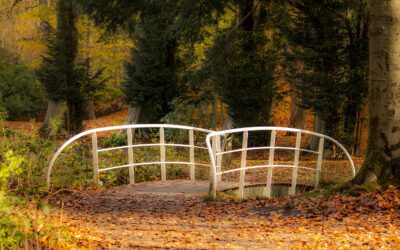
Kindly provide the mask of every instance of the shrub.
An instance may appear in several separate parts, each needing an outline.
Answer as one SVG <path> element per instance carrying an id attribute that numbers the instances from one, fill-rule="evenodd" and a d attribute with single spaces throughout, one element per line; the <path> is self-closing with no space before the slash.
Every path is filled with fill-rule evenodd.
<path id="1" fill-rule="evenodd" d="M 102 143 L 102 146 L 105 147 L 114 147 L 127 145 L 127 139 L 125 134 L 121 133 L 113 133 L 105 139 Z"/>
<path id="2" fill-rule="evenodd" d="M 0 118 L 6 114 L 9 120 L 19 120 L 32 118 L 36 118 L 37 115 L 44 113 L 45 103 L 45 97 L 43 89 L 37 80 L 34 71 L 4 50 L 0 48 Z"/>
<path id="3" fill-rule="evenodd" d="M 21 157 L 15 156 L 12 151 L 9 151 L 3 155 L 0 155 L 0 249 L 11 249 L 16 247 L 23 238 L 23 235 L 19 229 L 18 226 L 12 217 L 12 207 L 8 202 L 6 198 L 6 191 L 8 180 L 11 174 L 19 174 L 21 170 L 20 166 L 23 160 Z"/>

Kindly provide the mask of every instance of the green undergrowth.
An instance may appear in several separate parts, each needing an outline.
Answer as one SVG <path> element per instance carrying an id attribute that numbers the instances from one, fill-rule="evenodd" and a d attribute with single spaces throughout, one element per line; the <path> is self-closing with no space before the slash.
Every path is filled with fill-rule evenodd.
<path id="1" fill-rule="evenodd" d="M 0 250 L 7 249 L 44 249 L 51 248 L 56 249 L 61 246 L 66 244 L 70 241 L 63 232 L 63 228 L 58 225 L 53 225 L 50 221 L 50 208 L 46 205 L 46 184 L 45 175 L 50 158 L 60 143 L 49 138 L 42 138 L 37 135 L 27 135 L 13 129 L 4 127 L 0 129 Z M 78 155 L 75 150 L 74 153 L 62 161 L 69 170 L 68 175 L 58 176 L 57 181 L 63 180 L 67 183 L 73 183 L 74 177 L 71 173 L 77 172 L 73 165 L 80 160 L 71 160 Z"/>
<path id="2" fill-rule="evenodd" d="M 49 222 L 50 208 L 44 205 L 41 199 L 34 197 L 33 193 L 25 195 L 21 195 L 21 184 L 16 185 L 16 180 L 21 180 L 25 186 L 34 181 L 26 182 L 29 177 L 23 167 L 31 164 L 19 154 L 8 148 L 7 152 L 3 149 L 0 155 L 0 249 L 40 249 L 55 246 L 59 246 L 60 239 L 68 241 L 61 236 L 57 236 L 55 232 L 59 233 L 62 228 L 53 225 Z M 33 190 L 28 188 L 24 190 Z"/>
<path id="3" fill-rule="evenodd" d="M 67 235 L 65 228 L 58 224 L 54 224 L 51 219 L 51 210 L 49 206 L 43 204 L 41 200 L 26 197 L 16 196 L 11 193 L 3 194 L 0 199 L 0 249 L 54 249 L 64 248 L 64 246 L 73 245 L 74 243 L 73 239 Z"/>
<path id="4" fill-rule="evenodd" d="M 17 175 L 13 174 L 7 183 L 7 187 L 19 195 L 32 195 L 34 196 L 47 191 L 46 174 L 52 156 L 64 140 L 49 138 L 43 138 L 37 135 L 27 135 L 15 130 L 4 127 L 0 129 L 0 155 L 4 155 L 7 151 L 11 151 L 23 159 L 20 165 L 21 172 Z M 51 171 L 51 191 L 64 188 L 71 189 L 93 186 L 93 157 L 90 138 L 83 138 L 77 142 L 73 143 L 63 150 L 57 159 Z M 128 155 L 126 149 L 110 151 L 99 152 L 99 169 L 115 166 L 128 165 Z M 100 184 L 105 187 L 110 187 L 129 183 L 129 177 L 128 168 L 123 168 L 100 172 Z M 159 165 L 135 166 L 135 182 L 143 182 L 161 180 L 161 169 Z M 137 148 L 133 148 L 134 159 L 134 163 L 160 161 L 160 150 L 158 146 L 153 147 Z M 190 166 L 186 165 L 177 165 L 167 164 L 167 179 L 189 179 Z M 99 138 L 99 148 L 116 147 L 126 145 L 126 135 L 114 133 L 104 138 Z M 189 162 L 189 150 L 185 148 L 180 148 L 166 147 L 166 161 Z M 201 179 L 202 176 L 208 177 L 208 168 L 200 166 L 196 168 L 196 179 Z M 155 139 L 143 143 L 157 143 L 158 139 L 155 135 Z M 206 151 L 203 161 L 207 163 Z M 200 157 L 199 152 L 196 152 L 196 157 Z"/>
<path id="5" fill-rule="evenodd" d="M 49 209 L 42 204 L 48 194 L 61 189 L 78 189 L 93 186 L 93 158 L 91 142 L 90 138 L 83 138 L 67 147 L 59 156 L 51 172 L 51 189 L 47 190 L 46 179 L 46 174 L 51 157 L 65 139 L 45 138 L 35 135 L 27 135 L 12 129 L 3 127 L 0 131 L 0 160 L 1 164 L 0 175 L 1 189 L 0 212 L 1 237 L 2 241 L 0 249 L 22 248 L 27 244 L 31 246 L 36 246 L 46 241 L 48 245 L 59 244 L 60 237 L 53 241 L 53 230 L 62 230 L 58 227 L 54 228 L 48 221 Z M 128 165 L 128 156 L 126 148 L 113 151 L 99 152 L 99 169 L 114 166 Z M 103 187 L 110 187 L 129 183 L 129 174 L 127 168 L 123 168 L 100 172 L 100 182 Z M 327 183 L 323 188 L 295 197 L 301 199 L 323 195 L 329 196 L 335 192 L 352 193 L 353 195 L 364 190 L 368 191 L 370 187 L 360 187 L 349 189 Z M 135 183 L 161 180 L 161 170 L 159 165 L 135 167 Z M 134 162 L 155 162 L 160 161 L 160 149 L 157 145 L 143 148 L 133 148 Z M 127 145 L 126 135 L 119 133 L 99 138 L 99 148 L 115 147 Z M 166 146 L 166 161 L 189 162 L 189 148 L 175 148 Z M 167 179 L 189 179 L 190 166 L 186 165 L 171 165 L 167 166 Z M 177 135 L 166 133 L 166 143 L 172 143 L 187 144 L 187 139 L 184 134 Z M 228 200 L 232 202 L 245 202 L 236 197 L 233 191 L 217 192 L 217 199 Z M 209 173 L 208 167 L 196 166 L 196 180 L 208 179 Z M 207 151 L 195 152 L 196 160 L 208 164 L 208 159 Z M 159 143 L 159 137 L 153 134 L 153 139 L 145 138 L 133 143 Z M 205 201 L 213 200 L 211 196 L 204 196 Z"/>
<path id="6" fill-rule="evenodd" d="M 114 166 L 120 166 L 129 164 L 128 159 L 127 150 L 120 150 L 101 152 L 99 154 L 99 169 Z M 119 169 L 102 172 L 100 175 L 100 185 L 109 187 L 129 183 L 129 173 L 127 168 Z M 155 165 L 135 166 L 135 183 L 161 180 L 161 168 L 159 164 Z M 141 148 L 133 148 L 134 163 L 155 162 L 160 161 L 160 150 L 159 146 L 150 146 Z M 177 162 L 189 162 L 189 149 L 170 147 L 166 146 L 166 160 Z M 189 165 L 177 165 L 167 164 L 166 168 L 167 172 L 167 179 L 189 179 Z M 122 133 L 112 133 L 100 142 L 100 147 L 104 148 L 124 146 L 127 145 L 126 135 Z M 152 131 L 145 134 L 139 130 L 135 132 L 139 135 L 139 139 L 135 139 L 134 144 L 143 143 L 155 144 L 159 142 L 159 136 Z M 166 132 L 166 143 L 172 143 L 171 140 L 175 139 L 174 143 L 187 143 L 188 138 L 185 138 L 183 135 L 171 133 L 168 129 Z M 196 167 L 196 178 L 201 179 L 208 176 L 205 172 L 209 171 L 203 167 Z M 209 157 L 205 154 L 202 158 L 206 163 Z M 199 152 L 196 152 L 196 156 L 199 157 Z M 152 133 L 150 137 L 149 133 Z"/>

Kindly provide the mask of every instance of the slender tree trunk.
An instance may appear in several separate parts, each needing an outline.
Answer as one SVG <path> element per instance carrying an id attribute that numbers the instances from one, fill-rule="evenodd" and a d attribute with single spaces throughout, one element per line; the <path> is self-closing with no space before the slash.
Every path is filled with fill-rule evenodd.
<path id="1" fill-rule="evenodd" d="M 233 144 L 234 135 L 232 133 L 230 136 L 226 136 L 223 138 L 222 149 L 224 151 L 228 151 L 232 150 Z M 234 127 L 233 119 L 228 115 L 224 121 L 222 129 L 225 130 L 233 129 Z M 226 157 L 227 165 L 230 166 L 232 158 L 232 154 L 226 154 Z"/>
<path id="2" fill-rule="evenodd" d="M 85 47 L 86 51 L 86 58 L 91 62 L 91 55 L 90 51 L 91 47 L 91 40 L 92 34 L 90 26 L 90 24 L 87 25 L 86 36 L 86 43 Z M 87 102 L 87 106 L 86 104 L 87 110 L 87 119 L 90 120 L 95 120 L 96 118 L 94 101 L 92 95 L 91 97 Z M 91 63 L 89 65 L 89 71 L 91 71 Z"/>
<path id="3" fill-rule="evenodd" d="M 370 46 L 369 57 L 369 80 L 370 94 L 369 101 L 370 117 L 368 144 L 366 159 L 361 169 L 353 181 L 356 184 L 366 184 L 370 183 L 385 186 L 391 183 L 400 183 L 400 72 L 400 1 L 369 0 L 369 16 L 370 20 L 369 35 Z"/>
<path id="4" fill-rule="evenodd" d="M 354 134 L 354 140 L 352 146 L 352 155 L 357 155 L 357 154 L 359 151 L 361 140 L 362 131 L 361 116 L 361 112 L 360 110 L 357 114 L 355 127 Z"/>
<path id="5" fill-rule="evenodd" d="M 305 125 L 307 110 L 303 108 L 299 105 L 301 102 L 301 100 L 299 96 L 298 90 L 296 87 L 295 83 L 291 83 L 291 108 L 289 126 L 290 127 L 301 129 L 304 129 Z"/>
<path id="6" fill-rule="evenodd" d="M 325 121 L 321 120 L 319 116 L 317 115 L 315 115 L 314 124 L 314 132 L 322 134 L 324 134 L 326 130 L 325 123 Z M 317 151 L 318 149 L 319 141 L 319 137 L 312 137 L 312 139 L 309 146 L 310 150 Z"/>
<path id="7" fill-rule="evenodd" d="M 90 120 L 94 120 L 96 119 L 95 108 L 94 102 L 93 100 L 89 100 L 88 102 L 87 100 L 87 119 Z"/>
<path id="8" fill-rule="evenodd" d="M 68 134 L 75 134 L 80 132 L 83 128 L 83 122 L 86 111 L 85 108 L 86 100 L 84 99 L 80 84 L 76 76 L 76 67 L 78 56 L 78 37 L 77 20 L 78 16 L 76 6 L 74 0 L 65 0 L 58 2 L 58 3 L 57 34 L 58 38 L 56 39 L 60 45 L 64 46 L 65 52 L 64 51 L 65 58 L 65 83 L 67 87 L 67 92 L 65 95 L 67 106 L 67 130 Z"/>

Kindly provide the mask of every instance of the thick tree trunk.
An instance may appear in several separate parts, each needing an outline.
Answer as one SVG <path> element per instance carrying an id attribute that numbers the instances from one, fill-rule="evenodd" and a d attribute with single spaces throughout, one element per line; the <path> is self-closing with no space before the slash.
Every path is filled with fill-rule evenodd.
<path id="1" fill-rule="evenodd" d="M 369 7 L 370 22 L 369 33 L 369 39 L 370 43 L 369 60 L 370 102 L 370 119 L 368 145 L 365 161 L 360 171 L 353 181 L 356 184 L 377 184 L 384 186 L 390 183 L 400 183 L 400 87 L 400 1 L 369 0 Z"/>
<path id="2" fill-rule="evenodd" d="M 127 120 L 127 124 L 136 124 L 140 121 L 139 120 L 141 113 L 141 108 L 139 107 L 129 106 L 128 111 Z"/>
<path id="3" fill-rule="evenodd" d="M 65 102 L 59 103 L 54 102 L 50 100 L 48 104 L 48 106 L 45 118 L 43 123 L 40 129 L 41 132 L 45 134 L 50 135 L 65 134 L 66 132 L 66 111 L 67 107 Z"/>
<path id="4" fill-rule="evenodd" d="M 138 124 L 141 114 L 141 107 L 139 107 L 129 106 L 128 110 L 127 119 L 127 124 Z M 132 129 L 132 134 L 134 139 L 135 137 L 135 135 L 136 129 Z M 139 135 L 140 137 L 140 132 Z"/>
<path id="5" fill-rule="evenodd" d="M 365 132 L 368 128 L 368 108 L 364 105 L 363 105 L 357 115 L 357 119 L 354 132 L 354 139 L 352 149 L 352 154 L 356 156 L 361 156 L 366 153 L 365 152 L 366 146 L 366 142 L 363 141 L 363 136 Z"/>

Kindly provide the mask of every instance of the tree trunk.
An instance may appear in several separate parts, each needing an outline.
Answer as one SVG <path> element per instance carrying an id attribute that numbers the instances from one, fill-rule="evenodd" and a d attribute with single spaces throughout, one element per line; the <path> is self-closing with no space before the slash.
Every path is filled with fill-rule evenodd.
<path id="1" fill-rule="evenodd" d="M 362 132 L 362 128 L 361 109 L 357 114 L 355 127 L 354 134 L 354 140 L 352 146 L 352 155 L 356 155 L 359 153 L 360 149 L 361 139 Z"/>
<path id="2" fill-rule="evenodd" d="M 352 149 L 352 154 L 356 156 L 361 156 L 366 153 L 365 152 L 366 144 L 363 140 L 363 135 L 368 127 L 368 122 L 367 124 L 368 118 L 368 108 L 364 105 L 363 104 L 360 110 L 357 115 L 357 119 L 354 132 L 354 139 Z"/>
<path id="3" fill-rule="evenodd" d="M 94 120 L 96 119 L 95 108 L 94 102 L 93 100 L 89 100 L 88 102 L 87 100 L 87 119 L 90 120 Z"/>
<path id="4" fill-rule="evenodd" d="M 128 111 L 127 120 L 127 124 L 138 124 L 140 118 L 141 112 L 141 107 L 139 107 L 129 106 Z M 136 129 L 132 129 L 132 137 L 135 138 L 135 135 Z M 139 135 L 140 137 L 140 132 Z M 124 132 L 125 134 L 125 131 Z"/>
<path id="5" fill-rule="evenodd" d="M 369 50 L 369 78 L 370 98 L 369 102 L 370 116 L 368 144 L 365 162 L 356 177 L 354 178 L 353 183 L 358 184 L 377 184 L 381 186 L 385 186 L 391 183 L 400 183 L 400 109 L 398 108 L 400 101 L 400 1 L 369 0 L 369 16 L 370 20 L 369 35 L 370 46 Z"/>
<path id="6" fill-rule="evenodd" d="M 84 110 L 86 102 L 84 97 L 80 90 L 81 84 L 76 77 L 76 66 L 78 58 L 78 35 L 77 22 L 78 14 L 74 0 L 64 0 L 58 2 L 57 12 L 58 10 L 57 23 L 57 39 L 56 46 L 58 42 L 64 46 L 60 47 L 65 49 L 64 53 L 66 74 L 65 84 L 67 85 L 66 101 L 67 105 L 67 130 L 68 134 L 78 134 L 83 128 L 83 122 L 85 114 L 85 110 Z"/>
<path id="7" fill-rule="evenodd" d="M 90 24 L 87 24 L 86 37 L 86 42 L 85 46 L 86 52 L 86 59 L 89 60 L 89 71 L 91 71 L 91 55 L 90 51 L 91 47 L 91 38 L 92 34 L 91 31 Z M 87 119 L 90 120 L 95 120 L 96 118 L 94 100 L 92 99 L 90 99 L 87 102 Z M 92 98 L 93 98 L 93 93 L 91 97 Z"/>
<path id="8" fill-rule="evenodd" d="M 230 136 L 226 136 L 223 138 L 222 145 L 222 151 L 228 151 L 232 150 L 233 144 L 233 140 L 234 138 L 232 133 Z M 232 119 L 228 114 L 226 118 L 224 121 L 222 129 L 225 130 L 233 129 L 234 128 L 234 124 Z M 226 161 L 228 166 L 230 166 L 232 158 L 232 154 L 226 154 Z"/>
<path id="9" fill-rule="evenodd" d="M 87 112 L 83 112 L 82 109 L 84 105 L 83 106 L 83 101 L 78 99 L 78 97 L 76 101 L 71 98 L 70 97 L 68 101 L 67 99 L 67 117 L 66 115 L 67 121 L 67 131 L 68 135 L 73 135 L 78 133 L 82 131 L 83 130 L 83 126 L 84 114 Z"/>
<path id="10" fill-rule="evenodd" d="M 53 101 L 49 100 L 48 106 L 45 118 L 43 123 L 40 129 L 41 132 L 47 135 L 67 134 L 66 133 L 66 111 L 67 107 L 65 102 L 57 103 Z"/>
<path id="11" fill-rule="evenodd" d="M 47 25 L 46 23 L 42 18 L 40 24 L 40 29 L 39 29 L 41 34 L 40 34 L 41 36 L 45 35 L 45 34 L 47 30 Z M 39 0 L 39 5 L 42 6 L 48 6 L 48 1 L 46 0 Z"/>
<path id="12" fill-rule="evenodd" d="M 127 123 L 128 124 L 136 124 L 140 121 L 139 120 L 141 113 L 141 108 L 139 107 L 129 106 L 128 110 Z"/>
<path id="13" fill-rule="evenodd" d="M 324 134 L 326 129 L 325 126 L 325 121 L 321 120 L 319 116 L 317 115 L 315 115 L 314 124 L 314 132 L 322 134 Z M 312 137 L 309 148 L 314 151 L 318 151 L 319 141 L 319 137 Z"/>
<path id="14" fill-rule="evenodd" d="M 295 83 L 291 83 L 291 108 L 289 126 L 294 128 L 303 129 L 305 128 L 305 125 L 307 110 L 303 108 L 299 105 L 301 102 L 301 100 L 299 96 L 298 90 L 295 85 Z"/>
<path id="15" fill-rule="evenodd" d="M 49 100 L 48 105 L 44 121 L 42 125 L 39 130 L 42 133 L 48 135 L 65 134 L 66 132 L 65 125 L 66 127 L 66 106 L 65 102 L 56 103 L 56 102 Z M 40 30 L 43 41 L 46 35 L 47 29 L 47 25 L 45 21 L 41 19 L 40 26 Z M 39 6 L 48 6 L 48 0 L 39 0 Z"/>

